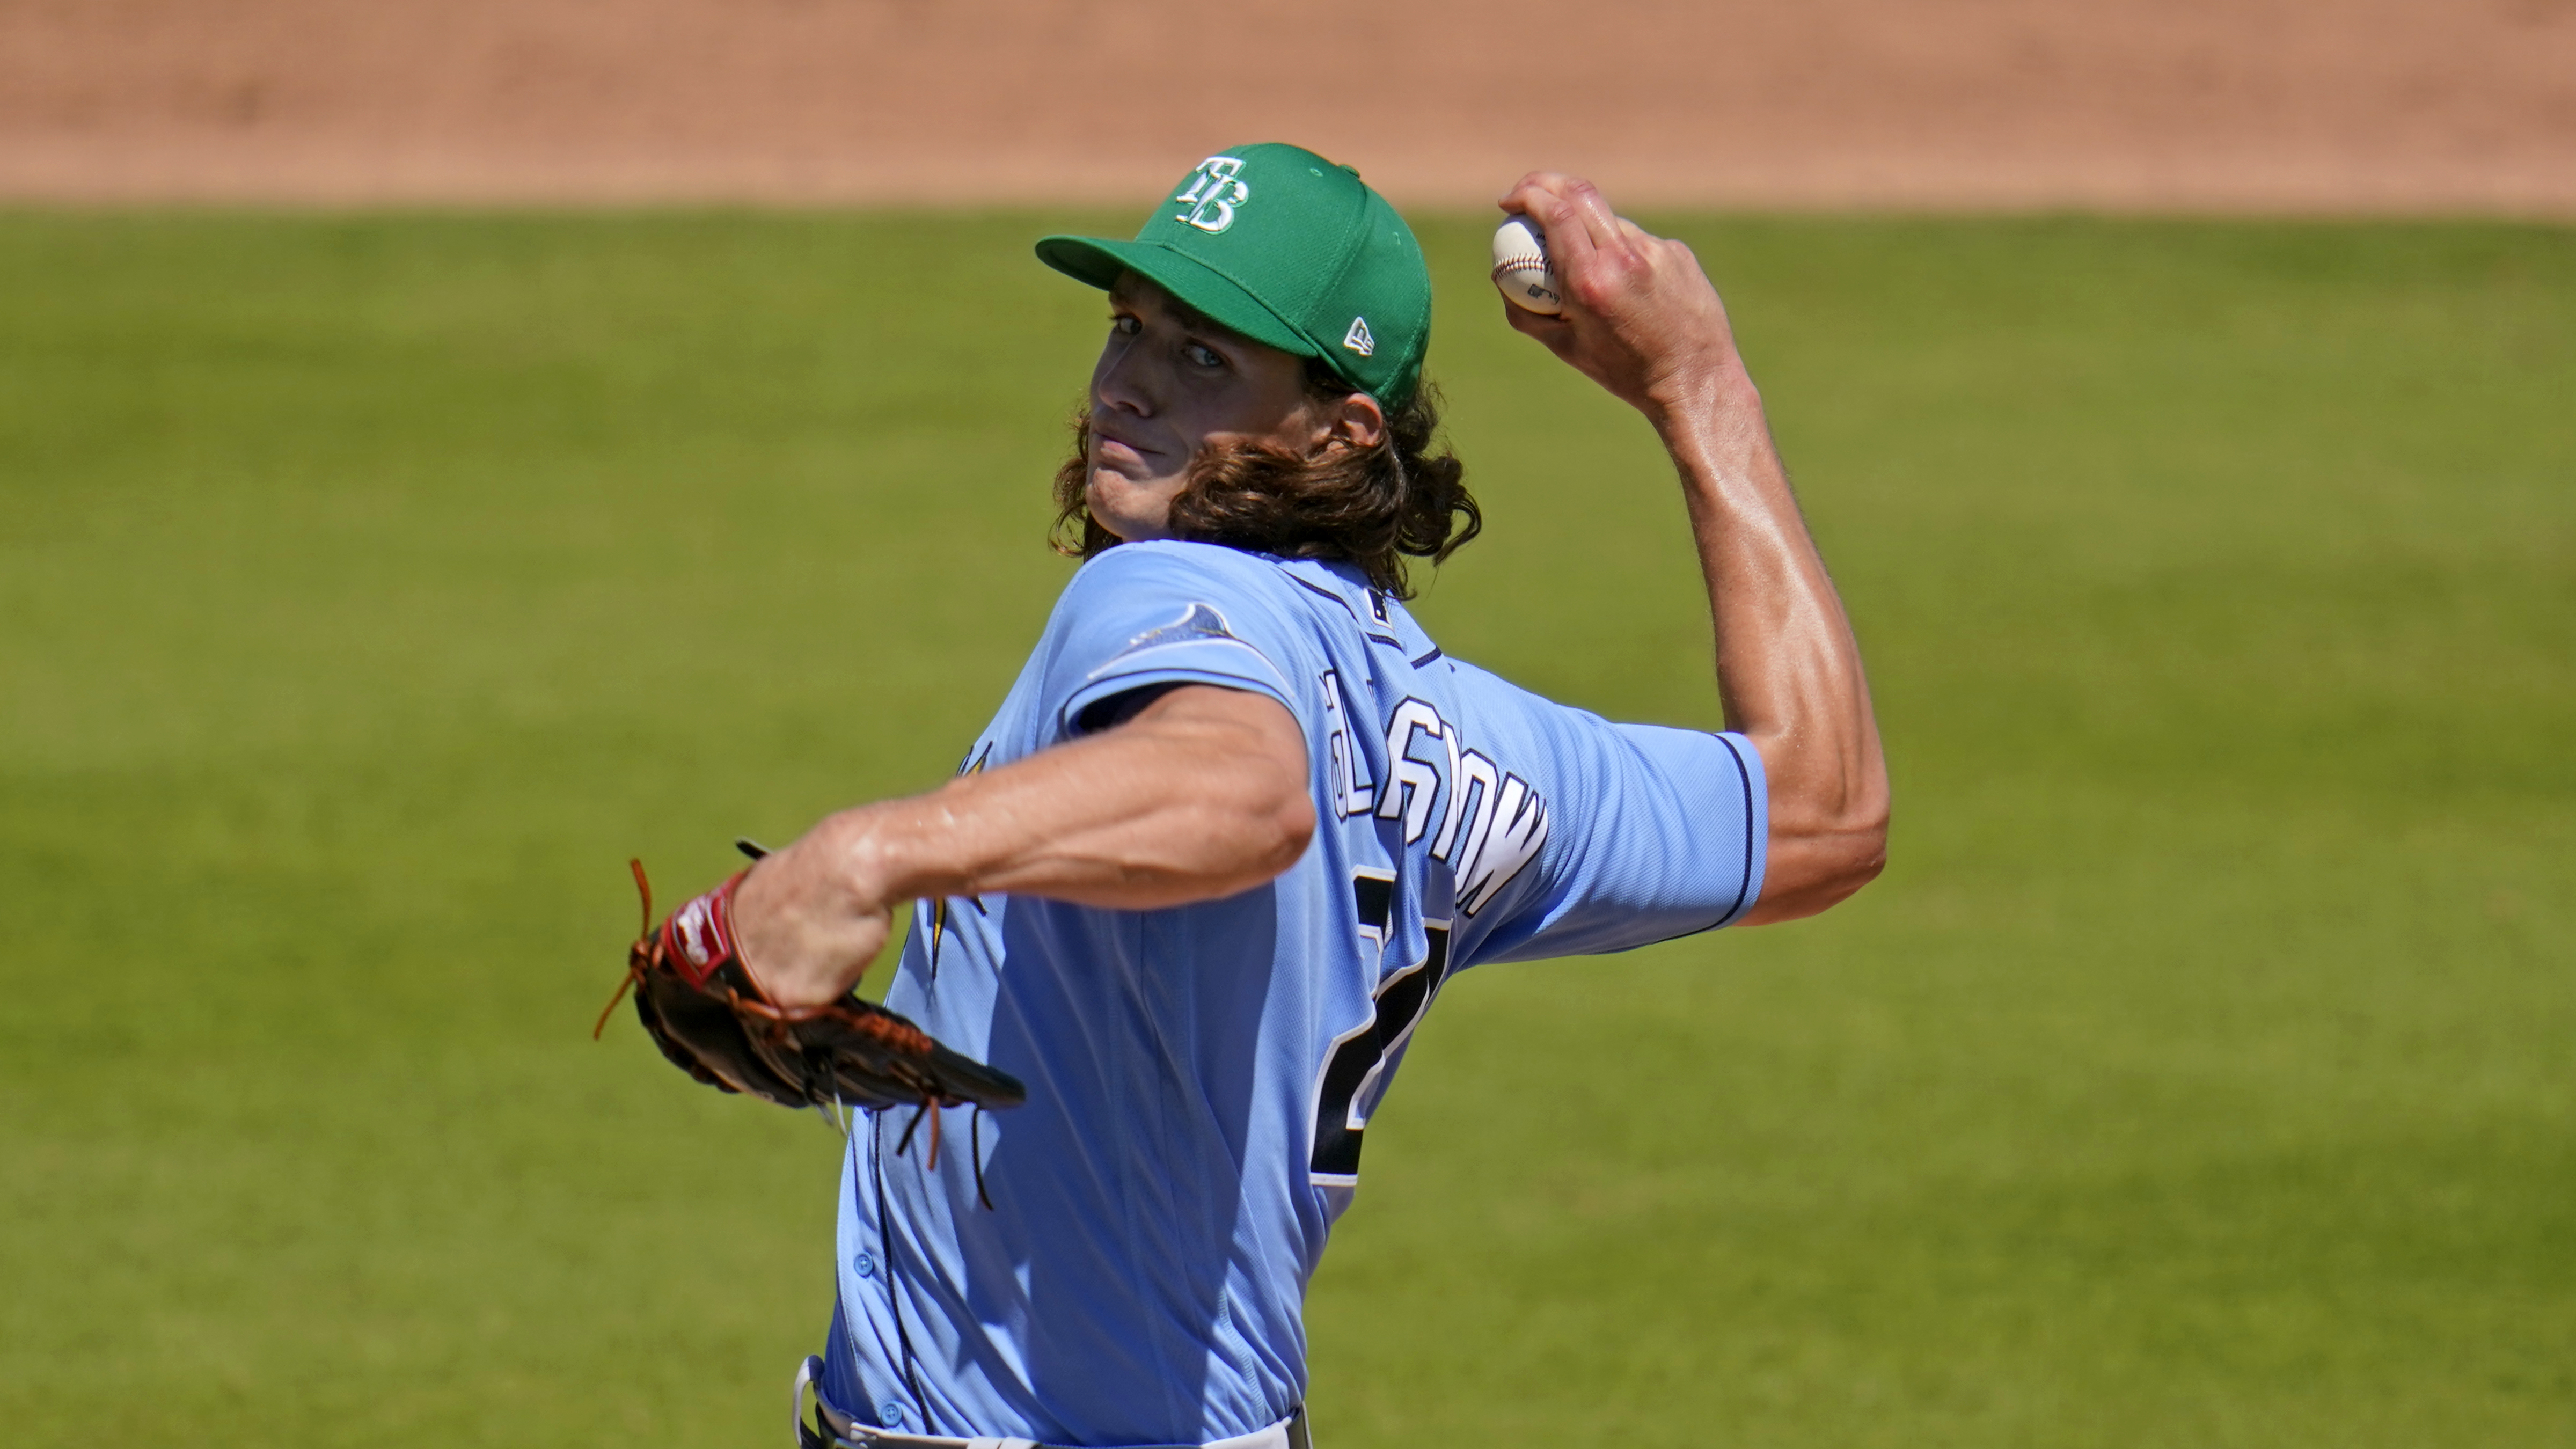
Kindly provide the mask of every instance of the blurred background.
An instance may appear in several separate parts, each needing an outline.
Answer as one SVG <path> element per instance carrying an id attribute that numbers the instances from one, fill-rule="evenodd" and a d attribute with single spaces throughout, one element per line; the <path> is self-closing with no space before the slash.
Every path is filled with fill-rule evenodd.
<path id="1" fill-rule="evenodd" d="M 1306 0 L 1305 4 L 1065 3 L 1061 0 L 7 0 L 0 4 L 0 195 L 68 200 L 688 202 L 1001 204 L 1149 199 L 1167 187 L 1177 157 L 1275 135 L 1351 160 L 1401 204 L 1476 205 L 1536 164 L 1584 172 L 1633 204 L 2504 212 L 2566 215 L 2576 201 L 2576 7 L 2558 0 L 1824 0 L 1789 6 L 1698 0 L 1614 0 L 1577 11 L 1535 0 Z"/>
<path id="2" fill-rule="evenodd" d="M 1438 288 L 1432 364 L 1489 533 L 1421 585 L 1418 614 L 1452 652 L 1611 716 L 1713 725 L 1704 606 L 1665 461 L 1641 423 L 1506 328 L 1484 276 L 1491 197 L 1533 165 L 1585 171 L 1648 226 L 1689 239 L 1722 288 L 1868 655 L 1898 790 L 1889 874 L 1819 921 L 1458 978 L 1426 1020 L 1310 1302 L 1316 1428 L 1330 1449 L 1437 1443 L 2086 1446 L 2576 1444 L 2576 55 L 2571 0 L 1522 4 L 1091 5 L 929 0 L 0 0 L 0 896 L 13 930 L 0 1046 L 0 1441 L 297 1445 L 777 1444 L 787 1375 L 827 1322 L 837 1141 L 815 1122 L 693 1087 L 622 1017 L 588 1040 L 635 923 L 627 855 L 676 898 L 730 870 L 732 836 L 785 839 L 834 806 L 937 784 L 998 702 L 1069 569 L 1045 550 L 1046 488 L 1102 329 L 1100 300 L 1030 259 L 1043 231 L 1128 232 L 1179 172 L 1221 145 L 1290 138 L 1357 165 L 1414 218 Z"/>

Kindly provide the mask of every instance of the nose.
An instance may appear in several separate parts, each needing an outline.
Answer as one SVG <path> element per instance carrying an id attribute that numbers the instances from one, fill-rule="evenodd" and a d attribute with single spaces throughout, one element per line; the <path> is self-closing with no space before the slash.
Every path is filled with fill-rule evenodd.
<path id="1" fill-rule="evenodd" d="M 1092 391 L 1095 408 L 1122 412 L 1137 417 L 1151 417 L 1155 410 L 1155 393 L 1137 338 L 1111 331 L 1095 369 Z"/>

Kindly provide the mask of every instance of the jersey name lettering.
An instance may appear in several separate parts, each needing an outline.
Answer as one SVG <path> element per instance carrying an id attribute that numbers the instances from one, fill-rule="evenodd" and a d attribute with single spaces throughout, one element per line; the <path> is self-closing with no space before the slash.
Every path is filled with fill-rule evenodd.
<path id="1" fill-rule="evenodd" d="M 1458 910 L 1472 917 L 1535 859 L 1548 833 L 1546 801 L 1522 777 L 1504 771 L 1482 752 L 1465 747 L 1458 728 L 1428 702 L 1410 696 L 1393 709 L 1385 740 L 1389 779 L 1377 796 L 1377 817 L 1402 822 L 1408 846 L 1431 834 L 1429 856 L 1450 867 Z M 1339 717 L 1337 690 L 1333 710 Z"/>
<path id="2" fill-rule="evenodd" d="M 1375 801 L 1374 785 L 1362 777 L 1366 766 L 1353 747 L 1337 673 L 1327 669 L 1320 678 L 1323 707 L 1327 724 L 1327 744 L 1332 800 L 1339 819 L 1369 813 Z"/>

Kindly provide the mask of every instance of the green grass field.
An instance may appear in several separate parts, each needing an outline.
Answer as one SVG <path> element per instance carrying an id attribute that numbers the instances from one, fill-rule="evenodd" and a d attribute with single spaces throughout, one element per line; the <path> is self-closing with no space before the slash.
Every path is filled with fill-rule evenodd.
<path id="1" fill-rule="evenodd" d="M 1868 651 L 1898 787 L 1889 875 L 1828 919 L 1609 958 L 1475 972 L 1445 995 L 1371 1139 L 1367 1181 L 1311 1299 L 1317 1426 L 1325 1449 L 1482 1443 L 1795 1446 L 2576 1445 L 2576 232 L 2507 226 L 1667 218 L 1718 274 Z M 1045 486 L 1101 328 L 1097 298 L 1027 259 L 1035 233 L 1123 216 L 79 217 L 17 213 L 0 218 L 0 879 L 11 941 L 0 1062 L 0 1438 L 14 1445 L 775 1445 L 788 1371 L 825 1326 L 836 1143 L 814 1122 L 691 1087 L 622 1018 L 604 1046 L 586 1039 L 635 923 L 627 854 L 682 894 L 727 870 L 733 834 L 784 839 L 831 806 L 936 784 L 998 700 L 1068 568 L 1044 552 Z M 1491 524 L 1419 606 L 1451 651 L 1613 716 L 1713 723 L 1702 604 L 1662 458 L 1643 426 L 1504 328 L 1481 278 L 1481 221 L 1427 224 L 1444 310 L 1433 364 Z"/>

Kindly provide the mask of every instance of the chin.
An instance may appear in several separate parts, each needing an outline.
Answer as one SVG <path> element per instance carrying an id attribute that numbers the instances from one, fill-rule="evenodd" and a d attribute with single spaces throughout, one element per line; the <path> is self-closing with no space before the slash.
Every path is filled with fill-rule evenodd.
<path id="1" fill-rule="evenodd" d="M 1094 466 L 1085 491 L 1085 507 L 1093 521 L 1124 542 L 1165 537 L 1170 494 L 1177 491 L 1178 480 L 1137 481 L 1106 467 Z"/>

